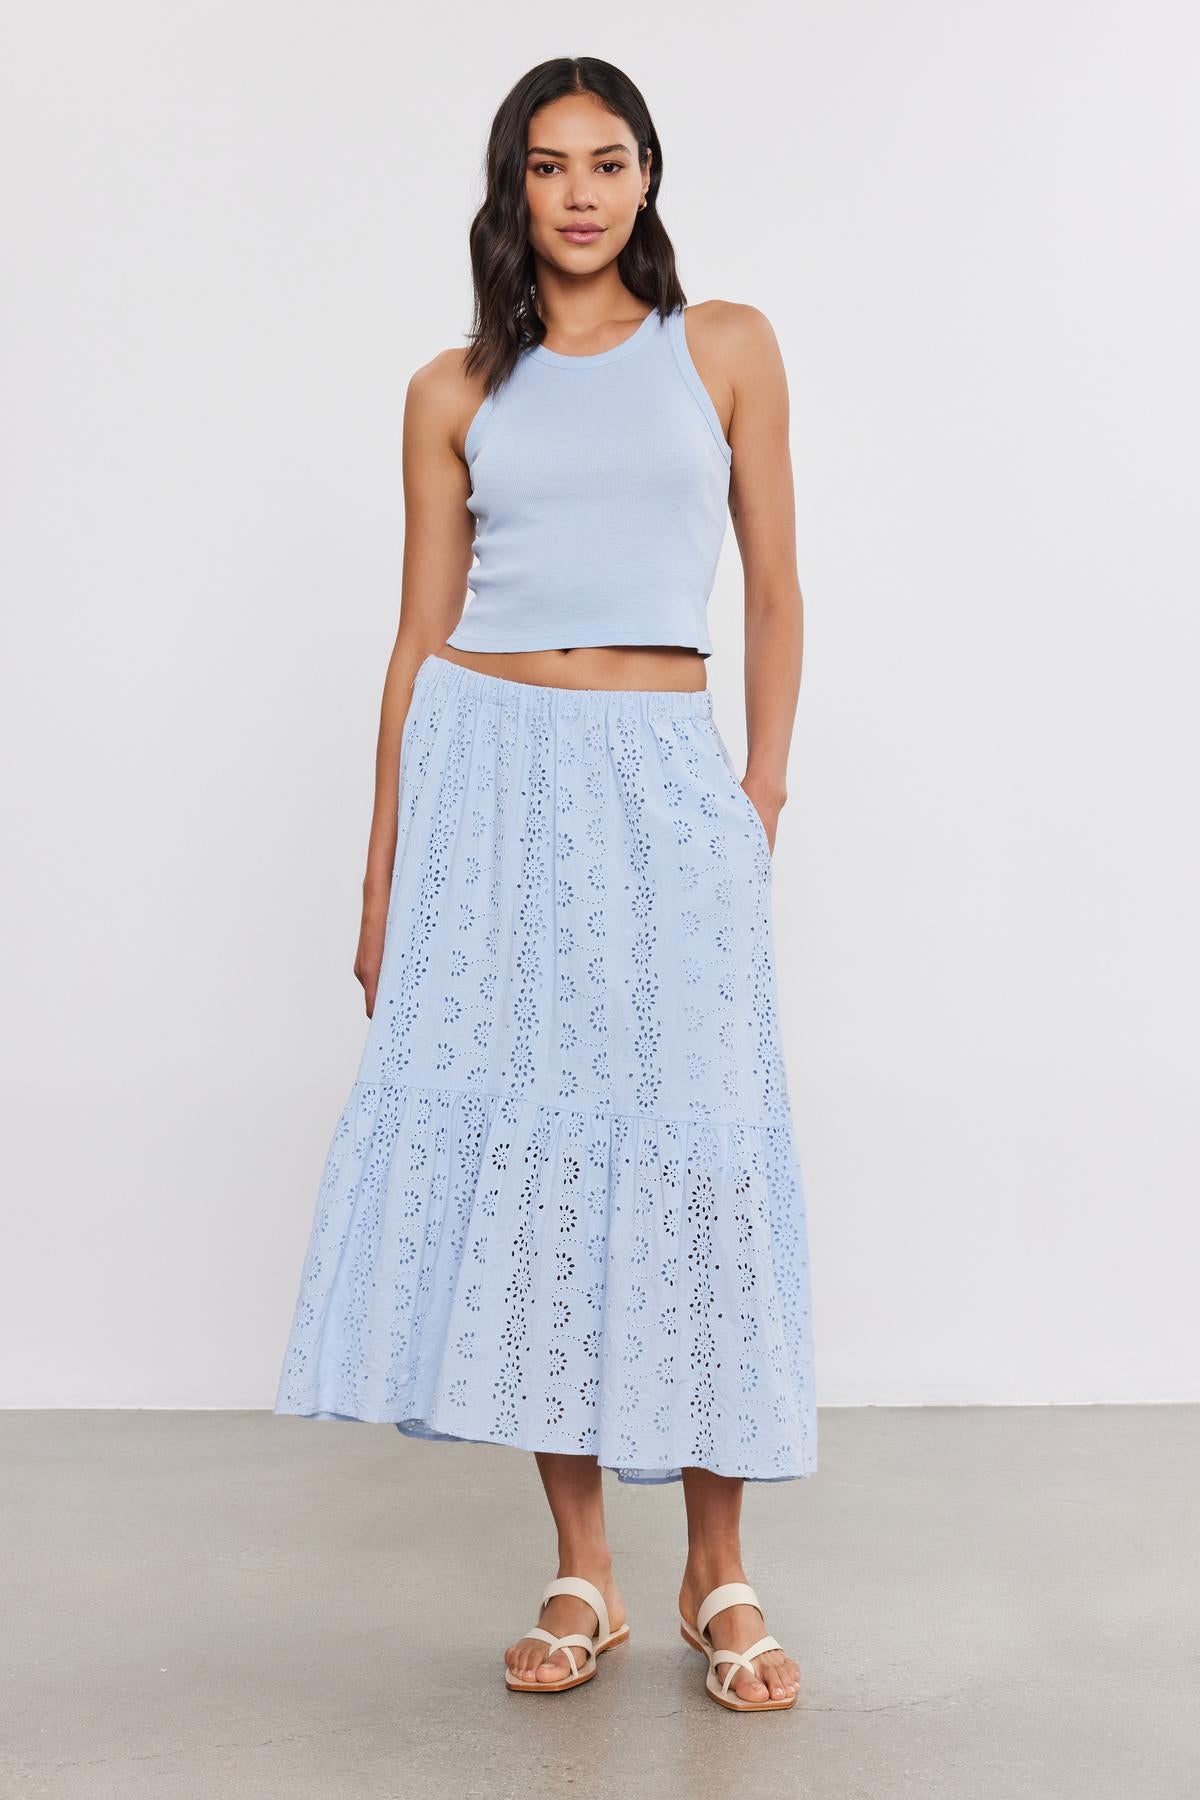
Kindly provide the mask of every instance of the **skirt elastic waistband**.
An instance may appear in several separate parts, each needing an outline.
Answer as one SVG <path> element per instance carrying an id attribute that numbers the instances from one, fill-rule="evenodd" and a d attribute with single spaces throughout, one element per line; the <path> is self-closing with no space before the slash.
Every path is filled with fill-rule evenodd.
<path id="1" fill-rule="evenodd" d="M 686 691 L 647 689 L 613 689 L 575 688 L 523 682 L 506 677 L 482 673 L 430 652 L 420 664 L 414 682 L 414 689 L 430 684 L 455 687 L 478 700 L 555 712 L 569 717 L 588 712 L 609 712 L 640 713 L 651 718 L 687 715 L 710 718 L 714 707 L 710 688 Z"/>

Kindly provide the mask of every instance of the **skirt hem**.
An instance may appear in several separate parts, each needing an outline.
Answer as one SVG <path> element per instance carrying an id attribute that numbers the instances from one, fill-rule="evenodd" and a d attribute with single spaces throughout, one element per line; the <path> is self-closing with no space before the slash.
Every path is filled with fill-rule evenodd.
<path id="1" fill-rule="evenodd" d="M 314 1421 L 391 1425 L 404 1436 L 431 1442 L 472 1443 L 533 1453 L 597 1455 L 596 1451 L 574 1451 L 566 1449 L 561 1443 L 522 1441 L 490 1435 L 483 1432 L 461 1434 L 442 1431 L 423 1418 L 396 1419 L 330 1410 L 306 1409 L 277 1405 L 273 1410 L 277 1416 L 292 1416 Z M 632 1467 L 598 1457 L 600 1467 L 614 1473 L 622 1483 L 637 1485 L 661 1485 L 682 1481 L 682 1467 L 697 1467 L 719 1476 L 749 1481 L 766 1482 L 806 1479 L 816 1473 L 817 1464 L 813 1459 L 801 1467 L 781 1472 L 759 1474 L 698 1461 L 645 1467 Z"/>

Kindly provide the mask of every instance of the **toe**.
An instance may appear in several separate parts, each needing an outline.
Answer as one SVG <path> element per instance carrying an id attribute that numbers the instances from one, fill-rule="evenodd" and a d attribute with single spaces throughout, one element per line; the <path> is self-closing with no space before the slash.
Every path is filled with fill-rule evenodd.
<path id="1" fill-rule="evenodd" d="M 523 1640 L 512 1647 L 508 1655 L 509 1666 L 515 1678 L 528 1682 L 534 1679 L 536 1669 L 544 1654 L 544 1647 L 540 1644 Z"/>
<path id="2" fill-rule="evenodd" d="M 798 1671 L 791 1659 L 783 1655 L 776 1654 L 764 1660 L 760 1667 L 760 1672 L 770 1691 L 771 1698 L 785 1700 L 793 1697 L 798 1687 Z"/>
<path id="3" fill-rule="evenodd" d="M 537 1666 L 536 1677 L 540 1682 L 556 1682 L 571 1672 L 565 1659 L 560 1653 L 555 1652 L 550 1660 L 544 1661 Z"/>

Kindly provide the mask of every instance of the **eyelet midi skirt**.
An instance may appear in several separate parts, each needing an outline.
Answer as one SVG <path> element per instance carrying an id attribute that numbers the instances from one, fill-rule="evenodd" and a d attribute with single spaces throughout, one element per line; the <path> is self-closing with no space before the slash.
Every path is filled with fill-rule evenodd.
<path id="1" fill-rule="evenodd" d="M 686 1466 L 760 1481 L 804 1477 L 816 1470 L 816 1420 L 805 1204 L 778 1021 L 769 841 L 713 717 L 711 691 L 562 689 L 483 674 L 430 653 L 417 670 L 401 740 L 397 843 L 379 981 L 360 1066 L 327 1150 L 274 1412 L 320 1419 L 389 1422 L 408 1435 L 594 1456 L 626 1482 L 676 1481 Z"/>

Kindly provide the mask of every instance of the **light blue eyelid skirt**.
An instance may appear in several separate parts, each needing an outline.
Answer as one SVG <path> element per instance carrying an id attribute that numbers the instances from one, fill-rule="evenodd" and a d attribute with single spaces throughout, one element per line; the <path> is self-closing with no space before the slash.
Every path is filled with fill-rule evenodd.
<path id="1" fill-rule="evenodd" d="M 805 1206 L 778 1023 L 769 841 L 713 718 L 711 691 L 571 690 L 485 675 L 430 653 L 419 666 L 402 735 L 397 846 L 380 978 L 359 1071 L 328 1150 L 274 1411 L 313 1418 L 394 1423 L 405 1434 L 593 1456 L 627 1482 L 677 1481 L 684 1466 L 764 1481 L 808 1476 L 816 1469 L 816 1422 Z"/>

